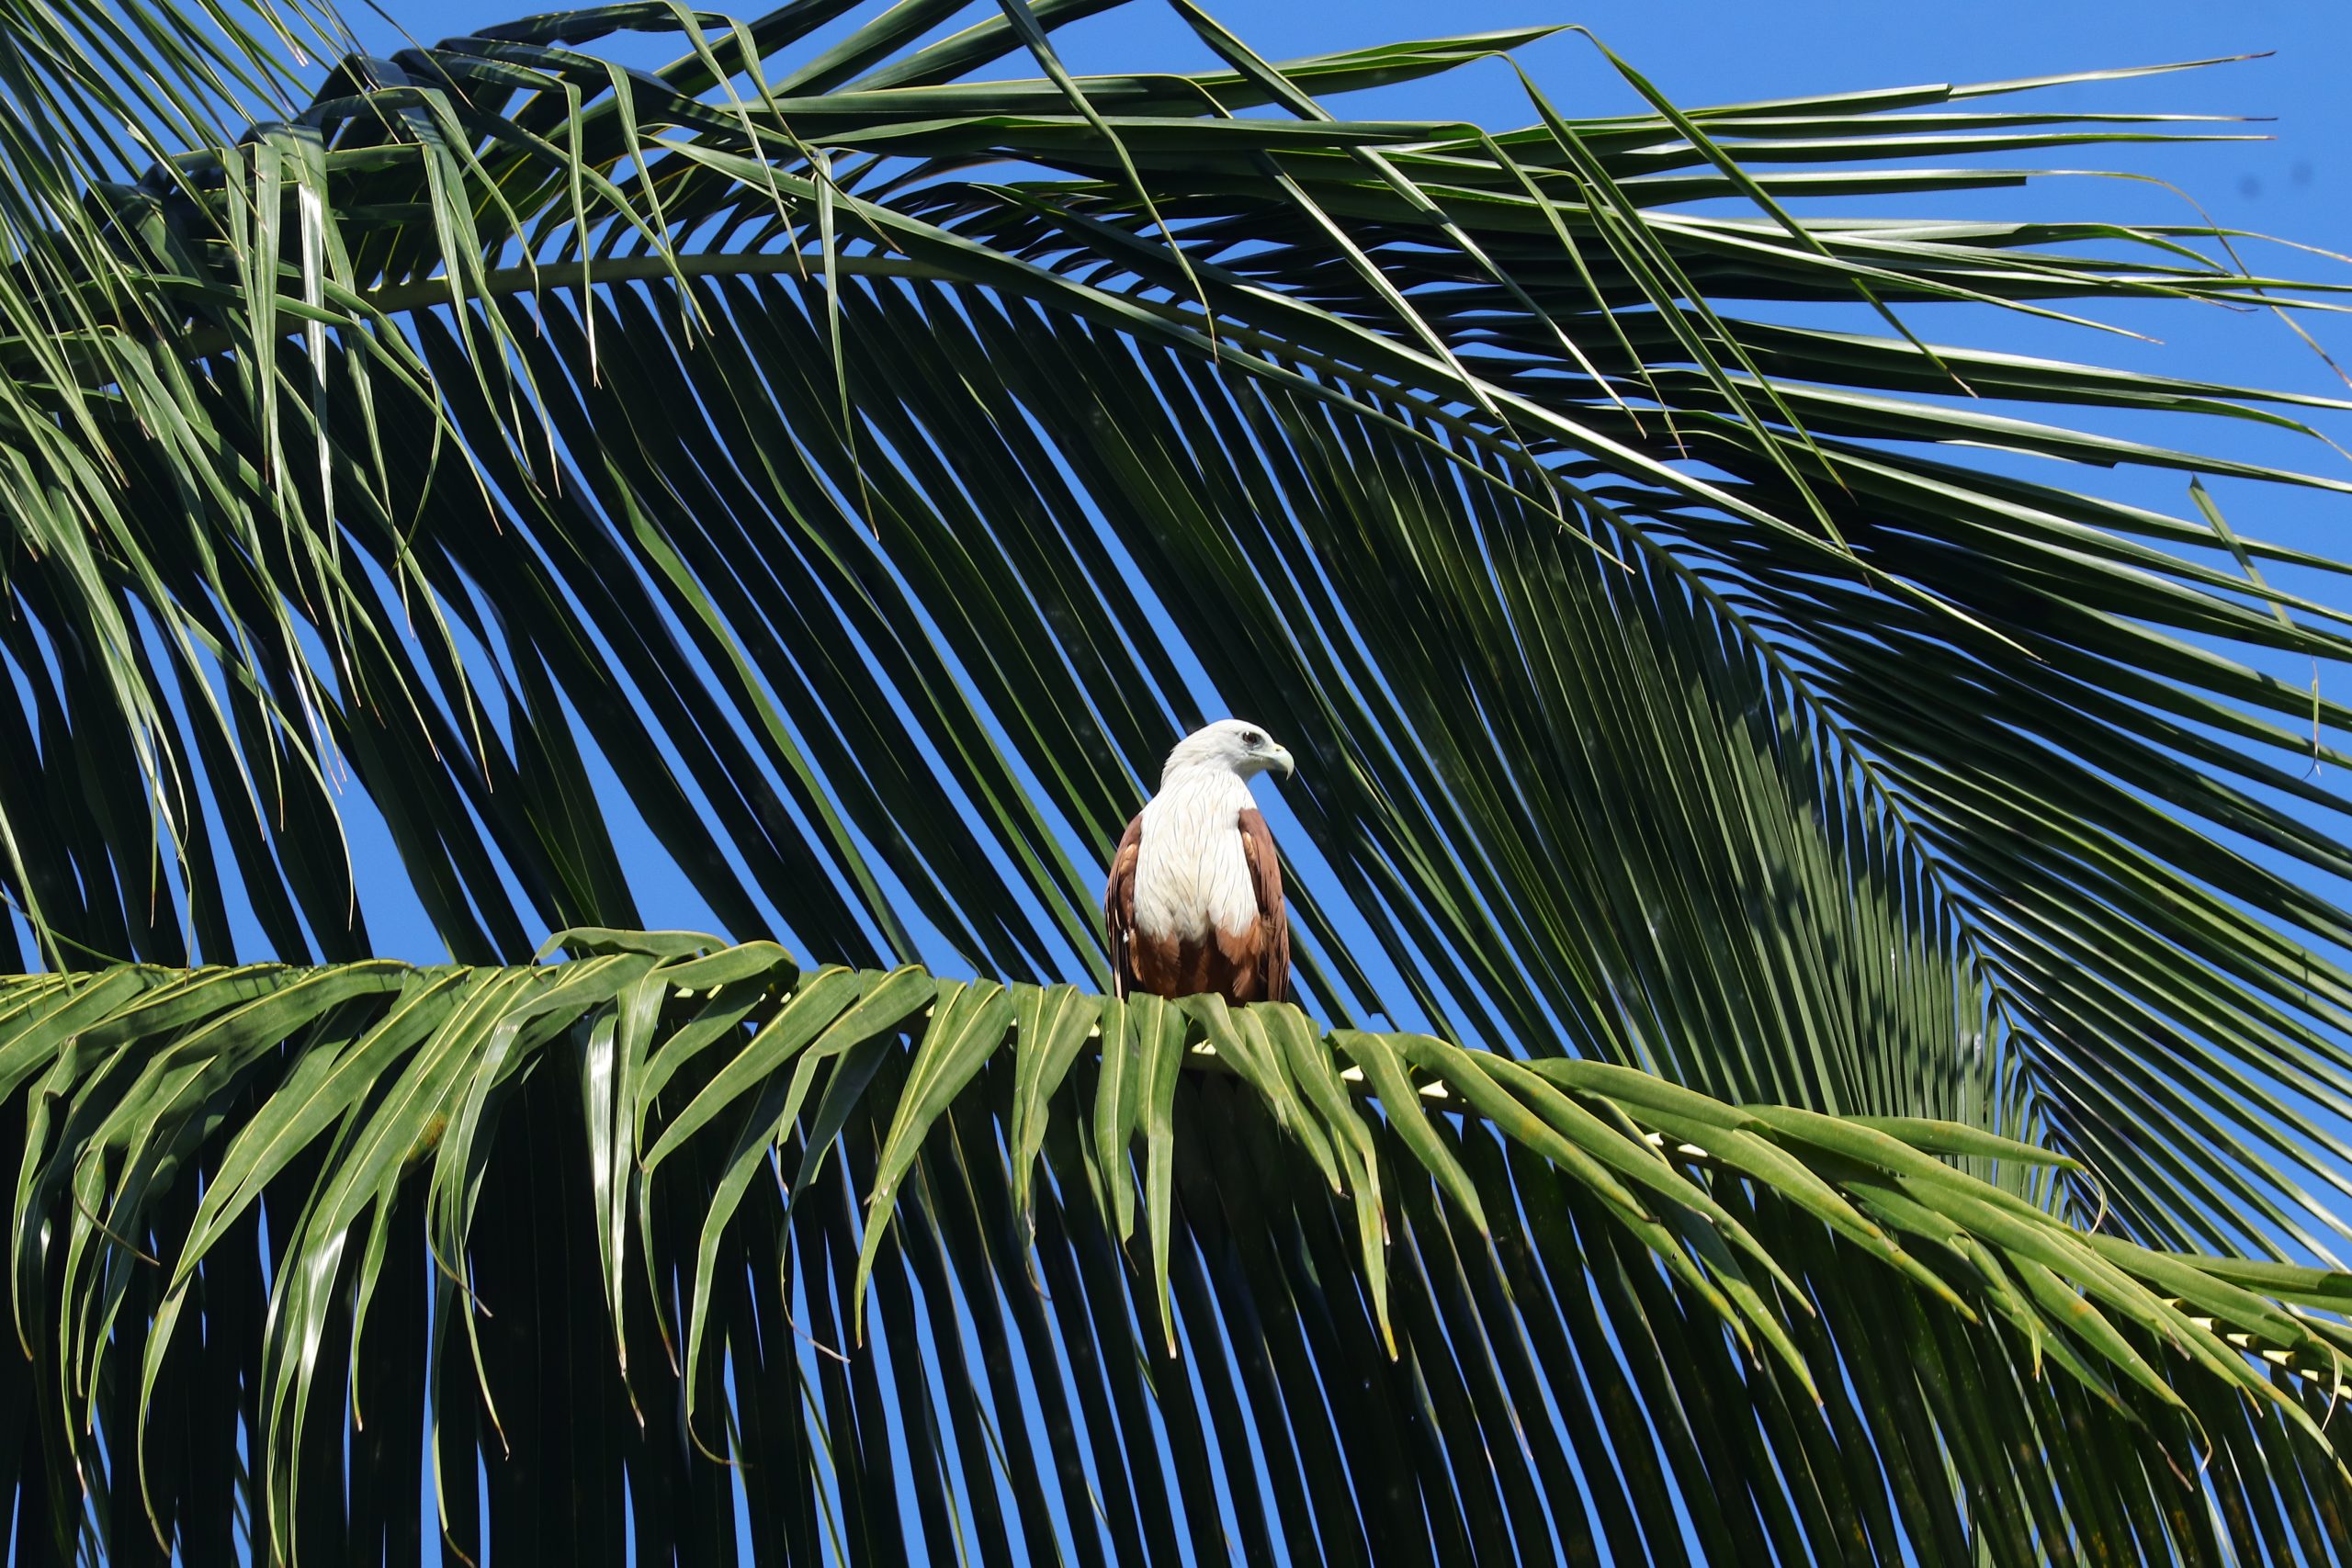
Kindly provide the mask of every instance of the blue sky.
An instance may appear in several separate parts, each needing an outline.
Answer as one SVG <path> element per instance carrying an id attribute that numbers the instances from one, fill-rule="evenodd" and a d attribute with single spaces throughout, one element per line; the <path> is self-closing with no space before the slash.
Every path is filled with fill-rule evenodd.
<path id="1" fill-rule="evenodd" d="M 1779 0 L 1768 6 L 1717 0 L 1666 0 L 1653 5 L 1576 7 L 1533 0 L 1456 0 L 1442 6 L 1382 0 L 1340 5 L 1283 0 L 1225 0 L 1204 8 L 1270 59 L 1396 39 L 1550 24 L 1586 26 L 1683 105 L 1928 82 L 1996 80 L 2273 51 L 2272 58 L 2186 76 L 2068 89 L 2047 103 L 2268 116 L 2277 142 L 2156 152 L 2138 163 L 2186 186 L 2222 222 L 2289 233 L 2306 243 L 2352 252 L 2352 96 L 2343 91 L 2342 68 L 2352 53 L 2352 9 L 2316 0 L 2243 0 L 2233 5 L 2149 0 L 2125 7 L 2091 0 L 1988 0 L 1965 7 L 1900 7 L 1861 0 Z M 1078 23 L 1054 35 L 1073 71 L 1214 68 L 1215 61 L 1173 12 L 1134 6 Z M 1499 127 L 1531 120 L 1507 69 L 1497 63 L 1367 95 L 1355 101 L 1384 114 L 1474 118 Z M 1582 38 L 1567 33 L 1531 46 L 1518 57 L 1566 113 L 1611 112 L 1638 107 Z M 456 0 L 378 0 L 410 35 L 428 40 L 539 7 Z M 352 7 L 362 39 L 387 47 L 398 37 L 387 23 Z M 2100 151 L 2098 167 L 2131 166 L 2112 151 Z M 1008 61 L 995 74 L 1035 74 Z"/>
<path id="2" fill-rule="evenodd" d="M 1463 0 L 1439 7 L 1385 0 L 1345 6 L 1260 2 L 1210 6 L 1217 17 L 1270 58 L 1390 39 L 1552 21 L 1581 21 L 1685 106 L 1923 82 L 1994 80 L 2275 50 L 2273 58 L 2180 75 L 2064 89 L 2041 99 L 2047 106 L 2271 116 L 2246 130 L 2276 140 L 2145 150 L 2098 148 L 2079 154 L 2083 165 L 2160 175 L 2183 188 L 2217 221 L 2352 254 L 2352 98 L 2339 80 L 2352 46 L 2352 8 L 2256 0 L 2224 6 L 2165 0 L 2125 7 L 2080 0 L 2030 5 L 2012 0 L 1931 11 L 1844 0 L 1776 0 L 1776 4 L 1669 3 L 1579 12 L 1528 0 Z M 2068 335 L 2041 324 L 1995 322 L 2001 347 L 2158 366 L 2167 372 L 2342 394 L 2333 372 L 2275 321 L 2173 310 L 2161 346 Z M 1057 37 L 1073 71 L 1192 69 L 1215 63 L 1174 14 L 1136 10 L 1083 23 Z M 2160 215 L 2177 202 L 2182 223 L 2199 220 L 2186 197 L 2142 186 L 2076 178 L 1971 198 L 1967 207 L 1921 198 L 1886 205 L 1900 211 Z M 1499 128 L 1532 118 L 1509 68 L 1494 63 L 1354 100 L 1362 113 L 1474 118 Z M 2352 502 L 2214 487 L 2237 530 L 2346 557 Z M 1568 114 L 1633 111 L 1640 106 L 1585 39 L 1568 34 L 1529 48 L 1521 61 Z M 444 956 L 420 908 L 399 902 L 399 870 L 382 833 L 359 825 L 354 845 L 379 951 L 428 961 Z M 649 925 L 708 927 L 711 918 L 616 796 L 607 801 Z M 386 7 L 407 33 L 429 41 L 532 6 L 394 0 Z M 2352 463 L 2312 446 L 2214 430 L 2203 437 L 2233 456 L 2291 461 L 2352 478 Z M 2248 259 L 2280 271 L 2352 284 L 2352 263 L 2256 248 Z M 2106 487 L 2175 511 L 2186 510 L 2178 477 L 2126 478 Z M 382 20 L 360 19 L 361 37 L 379 48 L 396 47 L 396 34 Z M 2352 332 L 2318 334 L 2352 364 Z"/>

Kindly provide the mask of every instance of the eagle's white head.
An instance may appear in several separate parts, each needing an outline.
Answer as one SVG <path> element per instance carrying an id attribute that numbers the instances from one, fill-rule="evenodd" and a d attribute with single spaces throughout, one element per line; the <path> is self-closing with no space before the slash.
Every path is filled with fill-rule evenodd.
<path id="1" fill-rule="evenodd" d="M 1292 755 L 1258 725 L 1232 717 L 1214 722 L 1185 737 L 1168 755 L 1162 776 L 1162 789 L 1182 777 L 1201 773 L 1227 773 L 1244 780 L 1269 770 L 1278 768 L 1285 778 L 1295 771 Z"/>

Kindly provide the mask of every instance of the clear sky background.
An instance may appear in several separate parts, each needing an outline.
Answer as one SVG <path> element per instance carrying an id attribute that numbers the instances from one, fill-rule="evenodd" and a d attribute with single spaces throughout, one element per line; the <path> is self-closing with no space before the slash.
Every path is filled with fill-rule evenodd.
<path id="1" fill-rule="evenodd" d="M 2185 195 L 2138 182 L 2075 178 L 1963 197 L 1877 197 L 1872 215 L 2110 217 L 2145 222 L 2198 222 L 2192 198 L 2216 221 L 2352 255 L 2352 7 L 2319 0 L 2148 0 L 2130 6 L 2083 0 L 1989 0 L 1963 8 L 1905 7 L 1867 0 L 1681 0 L 1584 8 L 1531 0 L 1365 1 L 1216 0 L 1207 9 L 1265 56 L 1274 59 L 1377 42 L 1553 22 L 1584 24 L 1679 102 L 1690 106 L 1922 83 L 1999 80 L 2269 51 L 2269 58 L 2149 78 L 2069 86 L 2011 101 L 2018 107 L 2239 115 L 2257 122 L 2210 129 L 2267 139 L 2201 145 L 2053 149 L 2032 160 L 2046 166 L 2127 171 L 2168 180 Z M 2352 397 L 2330 367 L 2275 320 L 2174 305 L 2126 323 L 2161 336 L 2157 344 L 1939 308 L 1920 329 L 1946 340 Z M 1217 63 L 1173 12 L 1133 6 L 1055 35 L 1074 72 L 1213 69 Z M 1535 118 L 1509 67 L 1497 62 L 1344 100 L 1347 112 L 1397 118 L 1474 118 L 1498 129 Z M 376 946 L 385 954 L 434 962 L 447 956 L 420 908 L 403 897 L 389 840 L 360 805 L 350 825 Z M 2352 502 L 2215 485 L 2235 529 L 2338 556 L 2352 555 Z M 1566 33 L 1522 50 L 1519 60 L 1566 114 L 1636 113 L 1642 105 L 1584 37 Z M 526 0 L 383 0 L 383 14 L 350 9 L 363 40 L 379 51 L 459 33 L 532 10 Z M 709 929 L 709 912 L 623 807 L 614 822 L 648 924 Z M 2352 478 L 2352 458 L 2243 426 L 2216 426 L 2193 434 L 2164 421 L 2163 439 Z M 2254 269 L 2352 286 L 2352 262 L 2255 243 L 2244 254 Z M 2085 485 L 2186 514 L 2182 479 L 2085 473 Z M 2317 321 L 2312 330 L 2340 362 L 2352 366 L 2352 323 Z M 667 60 L 675 46 L 617 41 L 631 62 Z M 2281 581 L 2340 603 L 2346 584 Z M 1018 55 L 992 73 L 1036 74 Z M 2329 433 L 2352 448 L 2352 420 Z M 1279 832 L 1288 813 L 1268 801 Z M 2278 670 L 2301 685 L 2310 671 Z M 1295 856 L 1306 836 L 1284 837 Z"/>
<path id="2" fill-rule="evenodd" d="M 1685 107 L 1918 83 L 1998 80 L 2274 51 L 2271 58 L 2181 74 L 2058 89 L 2033 101 L 2044 107 L 2267 116 L 2267 123 L 2218 128 L 2275 138 L 2190 147 L 2058 149 L 2036 162 L 2157 175 L 2181 187 L 2216 221 L 2352 255 L 2352 7 L 2338 0 L 1982 0 L 1968 7 L 1909 7 L 1871 0 L 1686 0 L 1577 8 L 1545 0 L 1206 0 L 1208 9 L 1262 54 L 1276 60 L 1356 45 L 1549 22 L 1583 23 Z M 2064 331 L 2044 323 L 1937 312 L 1923 332 L 2022 352 L 2089 358 L 2176 374 L 2352 396 L 2327 365 L 2275 320 L 2176 306 L 2131 323 L 2163 334 L 2162 344 Z M 1871 203 L 1871 215 L 2114 216 L 2146 222 L 2200 220 L 2186 197 L 2143 184 L 2074 179 L 1965 197 L 1889 197 Z M 1193 70 L 1217 63 L 1173 13 L 1137 7 L 1080 24 L 1056 38 L 1073 71 Z M 1345 101 L 1348 112 L 1399 118 L 1473 118 L 1499 130 L 1534 118 L 1510 68 L 1496 62 Z M 377 948 L 386 955 L 433 962 L 446 956 L 370 809 L 353 800 L 352 841 Z M 2238 532 L 2352 558 L 2352 499 L 2214 486 Z M 1526 49 L 1520 61 L 1568 115 L 1638 112 L 1641 104 L 1585 39 L 1566 34 Z M 381 0 L 390 19 L 350 7 L 363 39 L 380 51 L 469 30 L 536 9 L 529 0 Z M 711 915 L 625 807 L 613 814 L 620 849 L 649 925 L 711 929 Z M 2294 463 L 2352 480 L 2352 458 L 2245 426 L 2165 433 L 2238 457 Z M 2253 244 L 2244 254 L 2256 268 L 2352 287 L 2352 261 Z M 2184 479 L 2084 473 L 2085 484 L 2185 514 Z M 2352 318 L 2312 329 L 2340 361 L 2352 366 Z M 2352 585 L 2299 582 L 2281 573 L 2281 583 L 2344 604 Z M 632 63 L 669 59 L 673 46 L 629 48 Z M 1279 834 L 1289 821 L 1278 799 L 1265 800 Z M 2328 429 L 2352 448 L 2352 416 Z M 1016 56 L 996 73 L 1033 74 Z M 1283 835 L 1295 855 L 1306 844 L 1296 831 Z"/>

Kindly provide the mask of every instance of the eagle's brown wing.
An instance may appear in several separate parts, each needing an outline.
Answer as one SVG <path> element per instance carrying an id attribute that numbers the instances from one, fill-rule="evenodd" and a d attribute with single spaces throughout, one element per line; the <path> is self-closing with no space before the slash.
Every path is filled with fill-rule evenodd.
<path id="1" fill-rule="evenodd" d="M 1143 816 L 1139 811 L 1127 826 L 1114 853 L 1104 901 L 1104 919 L 1114 997 L 1125 998 L 1139 988 L 1134 964 L 1135 912 L 1135 887 Z"/>
<path id="2" fill-rule="evenodd" d="M 1231 999 L 1279 1001 L 1287 1000 L 1290 963 L 1289 936 L 1279 859 L 1272 835 L 1260 811 L 1253 807 L 1239 812 L 1238 824 L 1259 912 L 1255 945 L 1255 976 L 1236 976 L 1241 993 Z"/>

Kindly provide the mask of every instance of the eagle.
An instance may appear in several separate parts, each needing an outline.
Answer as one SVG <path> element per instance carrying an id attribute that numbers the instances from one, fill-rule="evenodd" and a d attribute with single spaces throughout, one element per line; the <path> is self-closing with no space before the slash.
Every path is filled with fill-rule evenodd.
<path id="1" fill-rule="evenodd" d="M 1288 999 L 1289 941 L 1280 867 L 1273 840 L 1248 786 L 1250 777 L 1277 767 L 1286 779 L 1295 772 L 1292 755 L 1256 724 L 1227 717 L 1181 739 L 1167 757 L 1159 791 L 1127 825 L 1113 857 L 1103 911 L 1116 996 L 1217 993 L 1232 1003 Z"/>

